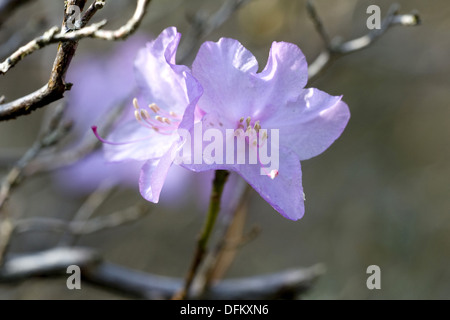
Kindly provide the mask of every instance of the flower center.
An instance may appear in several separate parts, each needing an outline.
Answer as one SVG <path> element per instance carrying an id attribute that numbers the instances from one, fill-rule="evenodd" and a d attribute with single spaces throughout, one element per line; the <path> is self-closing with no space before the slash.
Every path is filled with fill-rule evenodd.
<path id="1" fill-rule="evenodd" d="M 135 117 L 139 124 L 145 127 L 153 130 L 159 133 L 167 135 L 171 135 L 178 127 L 181 121 L 181 116 L 172 111 L 166 111 L 160 108 L 154 103 L 153 103 L 148 106 L 148 110 L 140 107 L 136 98 L 133 98 L 133 105 L 135 109 Z M 155 114 L 153 118 L 150 114 L 149 111 Z"/>
<path id="2" fill-rule="evenodd" d="M 256 148 L 258 152 L 256 152 L 259 164 L 267 176 L 274 180 L 278 176 L 279 172 L 275 169 L 270 171 L 265 168 L 260 159 L 259 153 L 259 149 L 265 146 L 268 140 L 268 133 L 267 129 L 262 129 L 259 119 L 253 122 L 250 116 L 246 118 L 240 118 L 239 122 L 235 131 L 235 135 L 238 136 L 243 133 L 250 147 Z"/>

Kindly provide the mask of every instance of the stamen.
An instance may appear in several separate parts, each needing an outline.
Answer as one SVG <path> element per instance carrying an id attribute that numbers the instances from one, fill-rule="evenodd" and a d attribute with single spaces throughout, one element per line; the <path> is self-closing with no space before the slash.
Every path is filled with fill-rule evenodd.
<path id="1" fill-rule="evenodd" d="M 157 113 L 161 110 L 160 109 L 155 103 L 153 103 L 148 106 L 153 112 Z"/>
<path id="2" fill-rule="evenodd" d="M 152 135 L 144 137 L 140 139 L 130 141 L 126 142 L 116 142 L 108 141 L 104 139 L 99 135 L 97 126 L 92 126 L 91 128 L 93 132 L 97 139 L 103 143 L 113 145 L 124 145 L 142 141 L 150 138 Z"/>
<path id="3" fill-rule="evenodd" d="M 140 108 L 138 104 L 137 98 L 134 98 L 133 101 L 133 105 L 136 110 L 139 110 Z"/>
<path id="4" fill-rule="evenodd" d="M 249 116 L 246 120 L 247 127 L 250 127 L 251 118 Z"/>
<path id="5" fill-rule="evenodd" d="M 254 126 L 254 128 L 258 133 L 261 128 L 260 121 L 259 120 L 257 121 L 256 122 Z"/>
<path id="6" fill-rule="evenodd" d="M 239 121 L 241 123 L 243 123 L 244 119 L 244 117 L 241 117 Z"/>
<path id="7" fill-rule="evenodd" d="M 135 110 L 134 115 L 135 113 L 135 117 L 137 121 L 142 121 L 141 115 L 139 111 L 140 110 Z"/>
<path id="8" fill-rule="evenodd" d="M 163 118 L 161 116 L 157 115 L 156 117 L 155 115 L 155 119 L 160 122 L 163 123 L 164 123 Z"/>
<path id="9" fill-rule="evenodd" d="M 140 110 L 141 116 L 143 119 L 150 119 L 150 116 L 148 112 L 146 111 L 148 110 L 142 109 Z"/>
<path id="10" fill-rule="evenodd" d="M 168 124 L 170 125 L 171 123 L 171 121 L 167 118 L 163 118 L 163 121 Z"/>

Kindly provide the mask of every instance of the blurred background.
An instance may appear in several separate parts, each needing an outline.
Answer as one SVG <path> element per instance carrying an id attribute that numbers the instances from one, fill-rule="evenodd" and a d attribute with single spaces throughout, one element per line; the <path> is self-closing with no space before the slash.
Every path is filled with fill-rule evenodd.
<path id="1" fill-rule="evenodd" d="M 307 199 L 305 216 L 297 222 L 285 220 L 253 191 L 246 226 L 247 231 L 258 225 L 259 235 L 240 249 L 228 273 L 227 278 L 249 276 L 323 263 L 327 271 L 303 298 L 308 299 L 446 299 L 450 297 L 450 137 L 450 59 L 450 7 L 447 0 L 399 0 L 402 14 L 418 9 L 422 22 L 418 27 L 394 27 L 367 49 L 338 59 L 326 72 L 310 85 L 334 95 L 342 94 L 351 111 L 351 119 L 344 133 L 327 151 L 315 158 L 302 162 L 303 184 Z M 203 223 L 204 204 L 194 192 L 200 188 L 182 184 L 182 189 L 173 194 L 168 193 L 161 206 L 148 203 L 151 212 L 137 222 L 81 237 L 78 244 L 98 249 L 108 261 L 154 274 L 183 277 L 188 269 L 196 237 Z M 263 68 L 272 41 L 286 41 L 298 44 L 310 64 L 325 47 L 306 12 L 306 0 L 252 0 L 235 12 L 224 24 L 202 39 L 216 41 L 221 37 L 235 38 L 254 53 Z M 49 217 L 70 218 L 89 195 L 64 189 L 52 174 L 40 174 L 26 179 L 12 194 L 7 207 L 17 217 Z M 62 23 L 63 2 L 37 0 L 18 10 L 0 27 L 0 60 L 4 60 L 17 45 L 24 44 L 50 27 Z M 152 39 L 168 26 L 176 26 L 183 35 L 188 34 L 193 16 L 209 17 L 223 4 L 218 0 L 153 0 L 138 33 L 127 41 L 140 37 Z M 349 40 L 366 34 L 367 7 L 372 4 L 380 6 L 383 16 L 394 1 L 338 0 L 316 0 L 317 9 L 330 36 Z M 82 290 L 68 290 L 63 279 L 30 279 L 18 284 L 0 285 L 0 299 L 120 299 L 126 297 L 84 284 Z M 0 78 L 0 95 L 12 100 L 40 88 L 48 79 L 56 50 L 55 44 L 32 54 Z M 0 175 L 33 144 L 42 122 L 55 104 L 16 120 L 0 123 Z M 74 73 L 85 57 L 97 57 L 102 60 L 127 42 L 108 42 L 85 38 L 80 43 L 67 77 L 69 82 L 76 77 Z M 134 12 L 135 1 L 107 1 L 105 7 L 93 18 L 93 22 L 106 18 L 110 29 L 123 25 Z M 13 237 L 10 250 L 19 253 L 51 247 L 58 239 L 57 235 L 36 232 Z M 114 191 L 95 213 L 99 216 L 141 201 L 135 184 Z M 377 264 L 381 269 L 381 290 L 368 290 L 366 268 Z M 190 65 L 198 45 L 184 63 Z M 180 47 L 189 46 L 182 39 Z"/>

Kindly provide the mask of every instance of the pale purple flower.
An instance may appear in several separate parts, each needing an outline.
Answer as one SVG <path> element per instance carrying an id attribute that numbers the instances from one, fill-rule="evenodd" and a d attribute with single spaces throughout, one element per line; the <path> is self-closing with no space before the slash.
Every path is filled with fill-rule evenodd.
<path id="1" fill-rule="evenodd" d="M 102 125 L 104 121 L 114 110 L 125 102 L 130 100 L 137 88 L 135 81 L 134 69 L 133 62 L 139 49 L 146 43 L 148 39 L 139 34 L 130 38 L 126 41 L 118 43 L 109 53 L 91 53 L 75 57 L 67 77 L 69 81 L 74 83 L 73 87 L 68 93 L 68 107 L 66 113 L 67 118 L 72 119 L 74 123 L 72 133 L 78 141 L 86 134 L 92 135 L 91 126 L 96 125 Z"/>
<path id="2" fill-rule="evenodd" d="M 183 123 L 193 123 L 195 115 L 195 108 L 202 91 L 201 87 L 191 74 L 188 67 L 176 64 L 175 60 L 177 48 L 181 36 L 174 27 L 166 29 L 153 41 L 139 51 L 135 61 L 135 70 L 137 83 L 142 92 L 139 99 L 135 98 L 133 102 L 135 118 L 116 127 L 111 133 L 106 140 L 101 139 L 104 143 L 105 157 L 110 161 L 116 161 L 135 160 L 144 162 L 140 173 L 139 184 L 141 194 L 147 200 L 155 203 L 159 201 L 160 193 L 169 170 L 174 160 L 175 151 L 180 148 L 181 140 L 177 131 L 179 126 Z"/>
<path id="3" fill-rule="evenodd" d="M 197 106 L 206 113 L 202 120 L 193 127 L 184 126 L 194 137 L 199 125 L 203 133 L 212 128 L 220 131 L 227 141 L 235 138 L 227 136 L 226 129 L 238 130 L 242 129 L 240 134 L 247 132 L 254 132 L 246 137 L 247 147 L 243 150 L 234 148 L 234 154 L 245 153 L 248 157 L 251 148 L 261 149 L 265 145 L 270 151 L 272 147 L 279 153 L 279 167 L 274 169 L 265 169 L 259 158 L 257 164 L 239 164 L 227 162 L 225 148 L 222 154 L 209 161 L 195 164 L 191 154 L 191 164 L 183 164 L 188 168 L 195 171 L 219 169 L 235 171 L 240 175 L 276 210 L 285 217 L 292 220 L 300 219 L 304 213 L 304 195 L 302 186 L 300 161 L 308 159 L 321 153 L 331 145 L 342 133 L 350 117 L 349 109 L 339 96 L 332 96 L 315 88 L 305 89 L 307 82 L 307 62 L 302 52 L 296 45 L 282 42 L 273 42 L 266 67 L 259 73 L 257 59 L 236 40 L 223 38 L 216 42 L 206 42 L 201 46 L 192 67 L 192 74 L 201 84 L 204 92 Z M 272 142 L 275 134 L 269 129 L 278 129 L 279 141 Z M 204 152 L 208 144 L 203 141 L 202 147 Z M 261 136 L 262 129 L 268 130 Z M 197 146 L 193 143 L 194 154 Z"/>
<path id="4" fill-rule="evenodd" d="M 133 62 L 137 52 L 147 41 L 142 35 L 135 35 L 126 41 L 119 44 L 109 53 L 100 53 L 77 56 L 68 75 L 68 80 L 75 83 L 68 95 L 68 106 L 65 117 L 73 123 L 70 139 L 66 150 L 73 150 L 80 147 L 87 135 L 92 135 L 91 126 L 95 124 L 103 124 L 105 119 L 126 101 L 130 100 L 137 88 L 134 79 L 134 71 Z M 97 150 L 71 165 L 56 171 L 53 178 L 59 189 L 73 195 L 78 195 L 92 192 L 101 185 L 119 184 L 124 187 L 134 187 L 139 176 L 139 163 L 107 163 L 101 150 Z M 118 122 L 124 121 L 123 116 Z"/>

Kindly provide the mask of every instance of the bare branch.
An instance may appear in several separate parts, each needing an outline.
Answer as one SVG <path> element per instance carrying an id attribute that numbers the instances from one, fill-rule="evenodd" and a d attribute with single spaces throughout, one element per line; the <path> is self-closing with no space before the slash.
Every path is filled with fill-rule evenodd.
<path id="1" fill-rule="evenodd" d="M 44 149 L 54 145 L 64 136 L 70 131 L 71 124 L 67 123 L 60 125 L 61 115 L 65 106 L 61 105 L 57 110 L 48 128 L 44 133 L 33 145 L 8 173 L 0 186 L 0 212 L 9 196 L 11 189 L 18 183 L 22 176 L 25 168 L 30 162 L 32 160 Z"/>
<path id="2" fill-rule="evenodd" d="M 306 5 L 307 11 L 313 22 L 317 32 L 318 32 L 327 47 L 327 49 L 330 43 L 330 39 L 328 34 L 325 29 L 324 25 L 318 14 L 314 4 L 314 0 L 308 0 Z"/>
<path id="3" fill-rule="evenodd" d="M 37 173 L 46 172 L 56 170 L 73 164 L 92 152 L 101 144 L 97 138 L 90 131 L 82 137 L 80 142 L 77 146 L 39 158 L 35 158 L 26 169 L 26 175 L 33 175 Z M 107 133 L 125 108 L 130 100 L 135 95 L 134 93 L 128 96 L 114 108 L 108 110 L 102 118 L 102 122 L 100 124 L 104 133 Z"/>
<path id="4" fill-rule="evenodd" d="M 100 256 L 93 250 L 85 248 L 80 248 L 59 247 L 35 253 L 17 255 L 9 257 L 5 262 L 3 266 L 0 270 L 0 282 L 10 282 L 25 279 L 32 276 L 55 275 L 61 275 L 65 273 L 69 265 L 76 265 L 82 268 L 87 268 L 97 264 L 100 260 Z"/>
<path id="5" fill-rule="evenodd" d="M 147 203 L 144 205 L 136 205 L 124 210 L 114 212 L 104 217 L 100 217 L 92 219 L 81 225 L 76 225 L 71 224 L 72 233 L 82 235 L 90 234 L 108 229 L 115 228 L 138 220 L 150 211 Z"/>
<path id="6" fill-rule="evenodd" d="M 7 210 L 2 210 L 10 195 L 12 189 L 17 186 L 23 177 L 25 168 L 42 150 L 54 145 L 63 137 L 68 133 L 71 127 L 71 123 L 61 123 L 62 115 L 66 106 L 62 103 L 56 110 L 47 128 L 33 145 L 6 175 L 0 186 L 0 231 L 1 235 L 0 240 L 0 266 L 2 263 L 3 257 L 9 244 L 9 241 L 13 231 L 11 227 L 13 223 Z"/>
<path id="7" fill-rule="evenodd" d="M 206 19 L 202 18 L 197 15 L 192 18 L 191 27 L 183 41 L 183 45 L 178 56 L 179 62 L 184 62 L 198 43 L 201 40 L 218 28 L 229 19 L 232 14 L 248 2 L 250 0 L 226 0 L 220 8 L 216 12 Z"/>
<path id="8" fill-rule="evenodd" d="M 26 96 L 6 104 L 0 104 L 0 121 L 5 120 L 13 119 L 19 116 L 28 114 L 35 110 L 62 98 L 65 91 L 69 90 L 71 85 L 65 83 L 65 76 L 80 39 L 88 37 L 106 40 L 121 40 L 125 39 L 137 29 L 141 22 L 146 12 L 147 7 L 152 0 L 138 0 L 136 10 L 133 16 L 125 25 L 118 29 L 113 31 L 101 30 L 106 21 L 102 21 L 92 25 L 72 32 L 62 33 L 59 28 L 53 27 L 42 36 L 35 39 L 15 52 L 0 65 L 0 75 L 5 73 L 25 56 L 47 45 L 58 42 L 60 43 L 52 71 L 50 79 L 46 85 L 40 89 Z M 96 1 L 87 11 L 82 20 L 82 24 L 86 24 L 92 16 L 102 5 L 103 1 Z M 86 1 L 80 0 L 70 0 L 66 2 L 66 8 L 72 4 L 77 5 L 82 9 Z M 61 30 L 66 30 L 67 15 L 66 14 Z"/>
<path id="9" fill-rule="evenodd" d="M 28 114 L 36 109 L 47 105 L 62 98 L 65 91 L 70 89 L 70 85 L 65 83 L 65 76 L 73 56 L 77 47 L 77 42 L 71 41 L 73 42 L 62 43 L 59 45 L 56 57 L 53 66 L 49 81 L 44 87 L 24 97 L 18 99 L 9 103 L 0 105 L 0 120 L 7 120 L 16 118 L 18 116 Z M 73 5 L 78 6 L 82 11 L 87 0 L 67 0 L 65 3 L 64 20 L 63 18 L 62 29 L 65 30 L 68 19 L 68 8 Z"/>
<path id="10" fill-rule="evenodd" d="M 87 222 L 97 209 L 102 205 L 115 189 L 110 183 L 111 182 L 107 181 L 101 184 L 97 189 L 97 190 L 90 195 L 75 214 L 72 220 L 73 223 L 82 224 L 78 229 L 82 229 Z M 67 245 L 72 245 L 78 240 L 78 236 L 72 233 L 68 233 L 62 237 L 60 243 Z"/>
<path id="11" fill-rule="evenodd" d="M 13 282 L 36 276 L 52 276 L 65 275 L 68 265 L 78 265 L 82 270 L 83 281 L 97 285 L 106 290 L 114 290 L 121 294 L 139 298 L 154 299 L 169 299 L 182 285 L 184 279 L 161 276 L 150 274 L 102 261 L 100 256 L 93 250 L 82 248 L 59 247 L 36 253 L 24 254 L 9 257 L 0 271 L 0 283 Z M 211 300 L 228 299 L 232 300 L 249 299 L 289 299 L 296 298 L 301 294 L 310 289 L 313 284 L 324 272 L 324 266 L 319 264 L 306 268 L 300 268 L 287 270 L 271 274 L 250 277 L 225 280 L 213 285 L 203 298 Z"/>
<path id="12" fill-rule="evenodd" d="M 393 4 L 390 8 L 386 16 L 382 22 L 380 29 L 375 29 L 363 36 L 346 42 L 339 42 L 335 40 L 329 41 L 321 20 L 313 4 L 313 0 L 309 0 L 307 8 L 311 18 L 319 34 L 320 34 L 326 45 L 326 49 L 320 53 L 318 57 L 311 63 L 308 70 L 310 83 L 314 81 L 334 60 L 342 56 L 367 48 L 390 29 L 391 27 L 400 25 L 403 26 L 415 26 L 420 24 L 420 18 L 416 10 L 409 14 L 399 14 L 399 4 Z"/>
<path id="13" fill-rule="evenodd" d="M 124 40 L 133 33 L 139 26 L 142 20 L 145 15 L 147 8 L 151 1 L 152 0 L 138 0 L 137 6 L 134 14 L 130 20 L 123 26 L 118 29 L 113 31 L 99 30 L 95 32 L 91 37 L 99 39 L 108 40 L 110 41 L 115 40 Z"/>
<path id="14" fill-rule="evenodd" d="M 202 298 L 206 300 L 220 300 L 225 299 L 230 300 L 253 299 L 285 299 L 294 298 L 310 289 L 316 280 L 324 273 L 324 266 L 320 264 L 307 268 L 292 269 L 271 274 L 251 277 L 225 280 L 212 285 Z M 102 263 L 96 268 L 92 268 L 83 272 L 85 281 L 93 283 L 105 288 L 113 289 L 123 294 L 127 294 L 138 298 L 155 299 L 170 299 L 183 283 L 183 279 L 152 275 L 119 266 L 109 263 Z"/>
<path id="15" fill-rule="evenodd" d="M 81 28 L 85 27 L 90 20 L 95 14 L 97 11 L 103 8 L 105 4 L 105 0 L 95 0 L 91 5 L 86 11 L 82 17 L 81 20 L 80 24 L 80 28 Z"/>
<path id="16" fill-rule="evenodd" d="M 119 227 L 138 220 L 149 212 L 148 205 L 135 205 L 124 210 L 117 211 L 107 215 L 87 220 L 88 221 L 76 221 L 68 222 L 60 219 L 52 218 L 36 218 L 20 219 L 15 221 L 13 226 L 14 234 L 18 234 L 30 232 L 41 232 L 64 233 L 69 233 L 74 236 L 78 236 L 92 234 L 97 232 Z"/>

